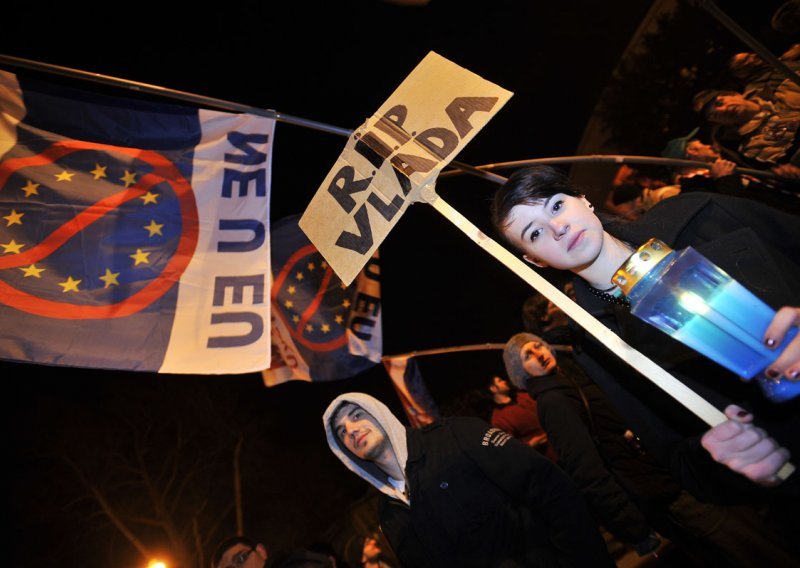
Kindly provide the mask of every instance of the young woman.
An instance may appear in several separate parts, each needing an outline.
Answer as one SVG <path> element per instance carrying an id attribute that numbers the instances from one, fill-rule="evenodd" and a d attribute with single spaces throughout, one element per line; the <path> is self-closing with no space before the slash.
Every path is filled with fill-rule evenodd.
<path id="1" fill-rule="evenodd" d="M 611 283 L 613 274 L 638 246 L 654 236 L 676 249 L 692 246 L 773 307 L 780 308 L 763 340 L 769 347 L 779 345 L 790 326 L 800 324 L 800 308 L 800 290 L 800 219 L 751 200 L 701 193 L 680 195 L 660 202 L 637 221 L 601 220 L 588 200 L 568 183 L 566 176 L 555 168 L 541 166 L 517 170 L 496 194 L 492 212 L 494 224 L 507 241 L 523 253 L 523 259 L 537 266 L 572 271 L 576 301 L 624 340 L 655 361 L 718 408 L 724 408 L 729 420 L 707 432 L 707 426 L 665 393 L 634 371 L 587 334 L 576 351 L 578 361 L 640 435 L 648 450 L 670 468 L 687 489 L 707 500 L 726 502 L 763 491 L 754 484 L 771 487 L 781 484 L 775 474 L 789 459 L 791 449 L 800 457 L 800 407 L 797 400 L 778 404 L 768 402 L 754 383 L 744 382 L 720 366 L 631 315 L 624 296 Z M 800 335 L 788 345 L 767 371 L 772 378 L 800 379 Z M 782 485 L 798 487 L 797 473 Z M 756 484 L 729 473 L 732 469 Z M 753 426 L 754 415 L 759 418 L 759 427 Z"/>

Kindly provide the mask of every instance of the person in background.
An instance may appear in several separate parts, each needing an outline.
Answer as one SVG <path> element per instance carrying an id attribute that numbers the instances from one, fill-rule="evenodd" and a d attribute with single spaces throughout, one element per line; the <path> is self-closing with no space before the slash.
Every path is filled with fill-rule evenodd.
<path id="1" fill-rule="evenodd" d="M 217 547 L 212 556 L 211 564 L 211 568 L 265 568 L 268 556 L 266 547 L 250 538 L 245 536 L 233 536 L 222 541 Z"/>
<path id="2" fill-rule="evenodd" d="M 323 413 L 323 424 L 330 449 L 346 467 L 380 491 L 379 523 L 396 556 L 403 565 L 416 568 L 437 567 L 494 567 L 529 566 L 613 567 L 598 526 L 589 512 L 580 493 L 566 473 L 533 449 L 476 417 L 445 417 L 421 429 L 405 427 L 382 402 L 364 393 L 346 393 L 335 398 Z"/>
<path id="3" fill-rule="evenodd" d="M 345 560 L 351 568 L 392 568 L 390 564 L 383 558 L 383 552 L 379 545 L 379 541 L 377 537 L 373 535 L 367 535 L 357 534 L 350 537 L 345 548 Z"/>
<path id="4" fill-rule="evenodd" d="M 575 481 L 601 525 L 621 541 L 643 556 L 655 550 L 661 542 L 631 490 L 638 484 L 648 486 L 644 493 L 652 493 L 653 475 L 659 469 L 630 444 L 634 437 L 596 386 L 573 364 L 569 365 L 570 355 L 563 353 L 558 356 L 539 336 L 525 332 L 514 335 L 507 343 L 503 355 L 506 372 L 516 388 L 527 392 L 539 406 L 542 426 L 551 442 L 560 465 Z M 668 491 L 676 485 L 673 480 L 666 489 L 670 501 L 674 496 Z"/>
<path id="5" fill-rule="evenodd" d="M 793 82 L 783 73 L 774 68 L 757 54 L 753 52 L 746 51 L 734 54 L 728 61 L 728 69 L 730 73 L 739 83 L 741 87 L 741 92 L 745 95 L 753 94 L 762 98 L 772 99 L 780 89 L 797 90 L 800 86 Z M 796 73 L 800 68 L 800 43 L 795 43 L 786 50 L 778 59 L 790 69 Z"/>
<path id="6" fill-rule="evenodd" d="M 550 446 L 547 435 L 540 423 L 536 402 L 523 390 L 518 389 L 507 380 L 499 376 L 493 375 L 489 382 L 488 389 L 493 401 L 494 406 L 490 420 L 491 425 L 501 429 L 528 445 L 535 448 L 553 462 L 557 462 L 557 456 Z"/>
<path id="7" fill-rule="evenodd" d="M 793 178 L 780 180 L 761 178 L 736 172 L 737 164 L 730 160 L 723 159 L 719 151 L 711 145 L 703 143 L 697 136 L 700 128 L 695 128 L 685 136 L 674 138 L 668 141 L 661 153 L 662 157 L 685 160 L 692 160 L 698 162 L 698 166 L 694 168 L 688 167 L 676 170 L 673 180 L 681 193 L 704 191 L 725 194 L 762 201 L 776 207 L 787 208 L 796 213 L 800 213 L 800 180 Z M 779 171 L 791 172 L 795 167 L 786 165 L 775 168 Z"/>
<path id="8" fill-rule="evenodd" d="M 630 220 L 638 219 L 643 213 L 662 200 L 677 194 L 681 191 L 678 186 L 666 183 L 663 179 L 644 174 L 641 170 L 622 163 L 618 168 L 603 206 L 604 210 L 608 212 Z"/>
<path id="9" fill-rule="evenodd" d="M 222 541 L 217 547 L 212 556 L 211 568 L 337 568 L 336 559 L 332 552 L 324 552 L 308 549 L 298 549 L 286 554 L 280 554 L 270 558 L 266 546 L 247 536 L 233 536 Z"/>
<path id="10" fill-rule="evenodd" d="M 726 145 L 726 152 L 740 164 L 750 164 L 759 169 L 771 169 L 775 173 L 787 178 L 800 177 L 800 156 L 798 134 L 800 127 L 800 91 L 785 89 L 777 91 L 772 98 L 766 99 L 754 94 L 745 95 L 736 91 L 707 89 L 695 94 L 692 103 L 693 109 L 718 131 L 723 133 L 717 137 L 718 143 Z"/>

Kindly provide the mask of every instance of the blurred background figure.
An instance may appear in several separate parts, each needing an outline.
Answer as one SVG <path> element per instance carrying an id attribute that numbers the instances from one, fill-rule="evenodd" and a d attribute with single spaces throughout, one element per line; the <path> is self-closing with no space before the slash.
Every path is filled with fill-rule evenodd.
<path id="1" fill-rule="evenodd" d="M 749 93 L 745 94 L 731 90 L 704 89 L 694 96 L 692 106 L 715 131 L 715 141 L 720 150 L 724 145 L 725 155 L 741 165 L 749 164 L 762 170 L 787 165 L 791 167 L 773 171 L 787 177 L 800 177 L 800 158 L 797 136 L 800 125 L 800 91 L 790 87 L 778 89 L 773 95 Z"/>
<path id="2" fill-rule="evenodd" d="M 757 54 L 749 51 L 735 53 L 728 61 L 728 70 L 733 78 L 737 81 L 741 88 L 741 92 L 746 95 L 752 94 L 766 98 L 772 98 L 782 85 L 786 88 L 796 90 L 800 88 L 782 73 L 774 68 Z M 800 69 L 800 43 L 795 43 L 786 50 L 779 58 L 788 68 L 796 72 Z"/>
<path id="3" fill-rule="evenodd" d="M 540 422 L 536 401 L 526 392 L 518 389 L 506 379 L 495 375 L 490 380 L 488 388 L 491 395 L 494 405 L 490 421 L 491 425 L 501 429 L 528 445 L 537 449 L 552 461 L 557 463 L 557 456 L 548 442 L 548 438 Z"/>
<path id="4" fill-rule="evenodd" d="M 541 293 L 535 292 L 524 301 L 522 308 L 522 321 L 524 330 L 542 337 L 551 344 L 569 348 L 573 342 L 572 332 L 567 315 L 551 301 Z M 574 292 L 571 283 L 567 283 L 563 288 L 565 295 L 574 300 Z"/>
<path id="5" fill-rule="evenodd" d="M 673 175 L 672 181 L 679 190 L 678 193 L 684 193 L 701 191 L 725 194 L 753 199 L 800 213 L 800 180 L 789 178 L 777 180 L 740 174 L 736 170 L 737 166 L 735 162 L 723 158 L 718 148 L 711 144 L 705 144 L 698 137 L 699 127 L 694 129 L 686 135 L 669 140 L 660 154 L 667 158 L 698 161 L 698 167 L 678 168 Z M 773 173 L 787 173 L 793 176 L 795 169 L 800 174 L 800 170 L 790 164 L 773 168 Z"/>
<path id="6" fill-rule="evenodd" d="M 366 535 L 360 534 L 355 534 L 348 540 L 345 551 L 345 561 L 350 568 L 392 568 L 385 558 L 379 544 L 379 540 L 375 534 Z"/>
<path id="7" fill-rule="evenodd" d="M 645 174 L 642 170 L 623 164 L 618 168 L 604 203 L 604 209 L 608 212 L 634 221 L 647 210 L 660 201 L 679 193 L 681 188 L 669 184 L 659 177 Z"/>

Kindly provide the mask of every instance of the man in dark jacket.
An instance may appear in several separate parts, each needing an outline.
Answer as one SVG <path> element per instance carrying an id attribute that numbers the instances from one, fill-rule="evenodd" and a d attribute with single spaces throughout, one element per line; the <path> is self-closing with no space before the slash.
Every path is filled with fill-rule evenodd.
<path id="1" fill-rule="evenodd" d="M 422 429 L 408 429 L 379 401 L 363 393 L 349 393 L 337 397 L 324 412 L 323 420 L 329 447 L 347 467 L 382 492 L 379 516 L 382 529 L 403 565 L 416 568 L 457 566 L 461 567 L 614 566 L 601 535 L 579 492 L 567 475 L 535 450 L 477 418 L 454 417 L 441 420 Z"/>

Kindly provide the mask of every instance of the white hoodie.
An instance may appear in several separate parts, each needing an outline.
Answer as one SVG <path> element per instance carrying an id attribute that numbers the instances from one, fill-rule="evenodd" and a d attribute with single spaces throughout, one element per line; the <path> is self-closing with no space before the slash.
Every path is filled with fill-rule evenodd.
<path id="1" fill-rule="evenodd" d="M 329 405 L 323 415 L 323 422 L 329 447 L 332 451 L 345 465 L 349 469 L 371 484 L 384 494 L 409 504 L 408 498 L 388 481 L 388 475 L 374 463 L 358 458 L 345 448 L 335 433 L 331 420 L 336 409 L 344 403 L 351 403 L 360 407 L 374 417 L 376 421 L 383 429 L 388 438 L 395 456 L 401 469 L 405 469 L 408 454 L 406 436 L 406 428 L 392 413 L 387 406 L 372 396 L 363 393 L 354 392 L 343 394 L 335 398 Z"/>

